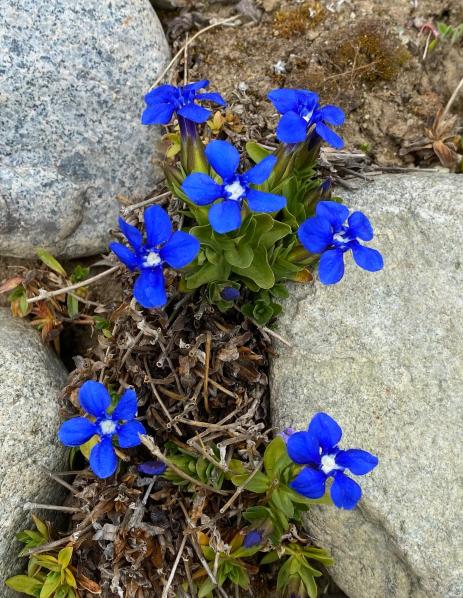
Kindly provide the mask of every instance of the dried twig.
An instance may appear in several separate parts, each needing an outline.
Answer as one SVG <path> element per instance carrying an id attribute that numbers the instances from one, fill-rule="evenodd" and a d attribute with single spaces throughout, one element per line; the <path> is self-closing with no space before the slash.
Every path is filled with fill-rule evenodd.
<path id="1" fill-rule="evenodd" d="M 118 270 L 119 266 L 116 265 L 92 277 L 64 288 L 59 289 L 52 291 L 46 291 L 42 288 L 39 292 L 39 295 L 27 299 L 27 303 L 30 304 L 39 301 L 45 300 L 59 295 L 64 294 L 82 287 L 85 287 L 109 275 Z"/>
<path id="2" fill-rule="evenodd" d="M 155 81 L 150 89 L 155 88 L 163 79 L 172 67 L 177 61 L 185 52 L 185 48 L 191 45 L 195 39 L 206 32 L 216 27 L 224 25 L 233 21 L 235 21 L 241 17 L 241 15 L 235 15 L 235 16 L 219 21 L 208 26 L 200 30 L 187 41 L 180 49 L 175 55 L 167 66 Z"/>

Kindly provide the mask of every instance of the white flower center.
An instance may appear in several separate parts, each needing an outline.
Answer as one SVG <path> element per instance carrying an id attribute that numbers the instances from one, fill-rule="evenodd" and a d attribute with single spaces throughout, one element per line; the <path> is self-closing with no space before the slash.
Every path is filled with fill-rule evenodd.
<path id="1" fill-rule="evenodd" d="M 104 420 L 100 422 L 99 427 L 100 425 L 100 430 L 103 435 L 109 435 L 114 433 L 117 427 L 117 425 L 113 420 L 107 419 L 109 420 Z"/>
<path id="2" fill-rule="evenodd" d="M 160 264 L 162 260 L 161 259 L 160 254 L 154 251 L 152 251 L 145 257 L 144 261 L 144 265 L 147 267 L 154 267 Z"/>
<path id="3" fill-rule="evenodd" d="M 348 237 L 345 232 L 340 232 L 333 235 L 333 241 L 337 243 L 342 244 L 348 243 L 350 239 Z"/>
<path id="4" fill-rule="evenodd" d="M 313 110 L 310 111 L 306 113 L 308 114 L 302 115 L 302 118 L 307 122 L 309 122 L 311 119 L 313 115 Z"/>
<path id="5" fill-rule="evenodd" d="M 333 470 L 337 470 L 341 469 L 336 463 L 335 459 L 335 455 L 329 454 L 327 455 L 323 455 L 321 459 L 321 470 L 327 475 L 329 475 Z"/>
<path id="6" fill-rule="evenodd" d="M 235 180 L 234 182 L 224 187 L 229 196 L 229 199 L 234 200 L 238 200 L 243 196 L 245 192 L 245 188 L 242 186 L 238 180 Z"/>

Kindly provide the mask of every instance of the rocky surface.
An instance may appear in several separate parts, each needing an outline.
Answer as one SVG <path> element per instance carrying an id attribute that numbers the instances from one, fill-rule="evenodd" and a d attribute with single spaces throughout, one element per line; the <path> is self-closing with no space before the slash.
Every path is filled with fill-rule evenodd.
<path id="1" fill-rule="evenodd" d="M 0 596 L 18 596 L 2 585 L 5 578 L 18 572 L 19 565 L 17 555 L 22 545 L 15 541 L 15 534 L 30 524 L 30 519 L 21 506 L 28 501 L 52 504 L 60 504 L 63 489 L 50 479 L 40 467 L 58 470 L 65 466 L 65 451 L 57 440 L 57 430 L 60 422 L 56 398 L 66 379 L 66 371 L 54 353 L 43 345 L 38 334 L 26 323 L 12 317 L 6 308 L 0 308 L 0 532 Z M 52 513 L 48 510 L 45 516 L 49 519 Z"/>
<path id="2" fill-rule="evenodd" d="M 462 544 L 463 462 L 461 455 L 463 420 L 463 267 L 463 188 L 460 175 L 384 175 L 355 193 L 350 193 L 345 203 L 369 214 L 377 235 L 371 245 L 383 252 L 386 269 L 373 275 L 357 268 L 349 257 L 344 279 L 337 286 L 292 287 L 278 331 L 292 342 L 293 348 L 278 347 L 280 356 L 274 364 L 272 378 L 272 401 L 274 425 L 304 429 L 314 413 L 322 409 L 337 419 L 344 429 L 343 446 L 368 449 L 378 455 L 381 463 L 373 473 L 360 479 L 365 495 L 356 511 L 344 512 L 330 508 L 313 508 L 306 524 L 316 541 L 332 550 L 336 563 L 330 573 L 350 598 L 455 598 L 463 596 Z"/>
<path id="3" fill-rule="evenodd" d="M 115 225 L 118 211 L 117 194 L 140 197 L 151 190 L 159 172 L 154 167 L 159 131 L 157 127 L 143 127 L 140 123 L 144 95 L 165 65 L 169 52 L 161 25 L 148 0 L 128 0 L 64 2 L 38 0 L 3 0 L 0 27 L 0 203 L 0 254 L 29 258 L 37 247 L 45 247 L 56 255 L 75 257 L 97 253 L 105 247 L 109 228 Z"/>

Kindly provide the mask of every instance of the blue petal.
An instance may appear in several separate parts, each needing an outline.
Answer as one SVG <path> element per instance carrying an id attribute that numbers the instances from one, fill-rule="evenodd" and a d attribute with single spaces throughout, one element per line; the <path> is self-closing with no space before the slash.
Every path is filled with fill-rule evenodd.
<path id="1" fill-rule="evenodd" d="M 337 453 L 335 460 L 337 464 L 350 470 L 354 475 L 363 475 L 368 473 L 374 469 L 378 464 L 378 458 L 374 455 L 366 451 L 359 449 L 350 449 L 348 450 L 342 450 Z"/>
<path id="2" fill-rule="evenodd" d="M 330 105 L 327 105 L 320 109 L 322 120 L 332 125 L 336 126 L 343 125 L 345 118 L 344 112 L 338 107 Z"/>
<path id="3" fill-rule="evenodd" d="M 222 178 L 224 180 L 231 178 L 237 170 L 239 164 L 240 158 L 239 152 L 232 144 L 225 141 L 216 140 L 209 143 L 205 149 L 205 153 L 208 161 L 213 168 Z"/>
<path id="4" fill-rule="evenodd" d="M 308 432 L 295 432 L 289 436 L 287 442 L 287 450 L 290 457 L 295 463 L 302 464 L 307 464 L 312 463 L 316 465 L 320 464 L 320 455 L 319 444 L 316 437 L 312 434 Z"/>
<path id="5" fill-rule="evenodd" d="M 200 93 L 196 94 L 196 98 L 197 100 L 201 100 L 210 101 L 216 104 L 224 106 L 227 105 L 225 101 L 219 93 L 213 92 L 209 92 L 207 93 Z"/>
<path id="6" fill-rule="evenodd" d="M 117 458 L 113 447 L 111 438 L 103 438 L 100 442 L 93 447 L 90 454 L 90 466 L 92 470 L 99 478 L 103 479 L 112 476 L 117 468 Z"/>
<path id="7" fill-rule="evenodd" d="M 292 489 L 308 498 L 315 499 L 321 498 L 325 492 L 326 475 L 320 470 L 307 467 L 303 469 L 289 485 Z"/>
<path id="8" fill-rule="evenodd" d="M 204 79 L 197 82 L 193 82 L 185 85 L 186 86 L 181 87 L 181 91 L 182 95 L 188 93 L 192 91 L 197 91 L 201 89 L 205 88 L 209 86 L 209 80 Z"/>
<path id="9" fill-rule="evenodd" d="M 336 149 L 342 149 L 344 146 L 344 142 L 340 136 L 339 136 L 322 122 L 318 122 L 315 126 L 316 133 L 327 143 Z"/>
<path id="10" fill-rule="evenodd" d="M 136 392 L 132 389 L 127 389 L 121 396 L 117 405 L 110 417 L 115 421 L 125 420 L 125 421 L 134 419 L 137 413 L 137 399 Z"/>
<path id="11" fill-rule="evenodd" d="M 171 85 L 165 84 L 157 87 L 147 93 L 144 98 L 147 104 L 160 103 L 166 103 L 171 101 L 175 97 L 178 92 L 177 88 Z"/>
<path id="12" fill-rule="evenodd" d="M 61 442 L 66 446 L 80 446 L 92 438 L 97 432 L 97 428 L 95 424 L 83 417 L 75 417 L 63 423 L 58 432 L 58 436 Z"/>
<path id="13" fill-rule="evenodd" d="M 164 306 L 167 302 L 167 294 L 166 296 L 164 277 L 162 267 L 158 266 L 159 267 L 143 270 L 142 270 L 135 282 L 133 291 L 135 299 L 145 308 L 159 308 Z"/>
<path id="14" fill-rule="evenodd" d="M 144 210 L 144 218 L 147 240 L 147 244 L 152 247 L 165 243 L 170 237 L 172 233 L 172 226 L 167 211 L 160 206 L 156 205 L 153 205 Z"/>
<path id="15" fill-rule="evenodd" d="M 188 198 L 198 205 L 207 205 L 211 203 L 215 200 L 223 196 L 222 186 L 217 184 L 212 178 L 205 174 L 201 173 L 192 173 L 185 179 L 181 187 Z"/>
<path id="16" fill-rule="evenodd" d="M 145 125 L 151 125 L 155 124 L 160 125 L 164 125 L 168 124 L 171 120 L 175 109 L 175 105 L 169 102 L 167 103 L 154 103 L 147 106 L 143 112 L 141 119 L 141 123 Z"/>
<path id="17" fill-rule="evenodd" d="M 268 97 L 278 111 L 282 114 L 291 111 L 297 111 L 298 99 L 296 90 L 283 88 L 281 89 L 277 89 L 270 92 L 267 97 Z"/>
<path id="18" fill-rule="evenodd" d="M 315 216 L 304 221 L 299 228 L 298 233 L 298 238 L 307 251 L 314 253 L 322 253 L 331 243 L 333 238 L 332 229 L 329 221 L 325 218 Z"/>
<path id="19" fill-rule="evenodd" d="M 348 223 L 352 233 L 354 237 L 359 238 L 364 241 L 370 241 L 374 236 L 373 229 L 369 220 L 362 212 L 356 211 L 351 214 L 348 219 Z"/>
<path id="20" fill-rule="evenodd" d="M 363 246 L 357 242 L 351 245 L 352 250 L 354 259 L 358 266 L 368 271 L 374 272 L 382 269 L 384 264 L 382 256 L 380 252 L 374 249 Z"/>
<path id="21" fill-rule="evenodd" d="M 361 497 L 362 493 L 361 487 L 353 480 L 341 472 L 337 471 L 334 475 L 334 481 L 330 490 L 330 494 L 334 504 L 339 508 L 350 510 L 356 506 Z"/>
<path id="22" fill-rule="evenodd" d="M 184 118 L 192 121 L 196 123 L 202 123 L 206 121 L 211 115 L 211 111 L 193 103 L 194 102 L 190 102 L 183 107 L 179 111 L 178 109 L 178 114 Z"/>
<path id="23" fill-rule="evenodd" d="M 296 92 L 299 103 L 304 105 L 307 109 L 313 110 L 319 101 L 319 97 L 316 93 L 309 90 L 302 90 L 298 89 Z"/>
<path id="24" fill-rule="evenodd" d="M 182 268 L 194 260 L 198 253 L 200 248 L 200 243 L 194 236 L 182 231 L 178 231 L 173 234 L 171 238 L 161 250 L 160 253 L 161 258 L 169 264 L 173 268 L 179 269 Z"/>
<path id="25" fill-rule="evenodd" d="M 341 280 L 344 274 L 344 265 L 343 252 L 337 249 L 325 251 L 320 257 L 318 270 L 319 274 L 319 279 L 324 285 L 335 284 Z"/>
<path id="26" fill-rule="evenodd" d="M 349 209 L 345 205 L 332 201 L 322 201 L 317 204 L 316 211 L 316 215 L 325 218 L 329 221 L 333 228 L 335 232 L 338 232 L 341 226 L 345 221 L 348 217 L 349 213 Z"/>
<path id="27" fill-rule="evenodd" d="M 119 225 L 121 231 L 135 251 L 139 251 L 141 249 L 143 242 L 143 238 L 141 232 L 136 227 L 129 224 L 126 221 L 119 217 L 118 221 Z"/>
<path id="28" fill-rule="evenodd" d="M 142 463 L 138 466 L 138 472 L 148 475 L 162 475 L 166 471 L 167 467 L 162 461 L 158 460 L 152 460 L 154 461 L 149 461 Z"/>
<path id="29" fill-rule="evenodd" d="M 136 420 L 132 420 L 127 423 L 122 425 L 119 429 L 117 433 L 118 442 L 121 448 L 129 448 L 137 446 L 141 444 L 141 441 L 139 437 L 140 434 L 146 434 L 146 431 L 144 427 L 140 422 Z"/>
<path id="30" fill-rule="evenodd" d="M 263 539 L 262 533 L 256 530 L 252 530 L 246 534 L 243 541 L 243 546 L 246 548 L 250 548 L 259 545 L 262 541 L 262 537 Z"/>
<path id="31" fill-rule="evenodd" d="M 264 192 L 254 189 L 249 189 L 246 194 L 246 198 L 248 202 L 249 207 L 252 211 L 268 213 L 271 212 L 276 212 L 282 209 L 286 206 L 286 198 L 280 195 Z"/>
<path id="32" fill-rule="evenodd" d="M 262 160 L 249 170 L 245 174 L 243 178 L 246 182 L 258 185 L 264 183 L 269 177 L 278 159 L 275 156 L 269 155 Z"/>
<path id="33" fill-rule="evenodd" d="M 230 200 L 225 200 L 213 205 L 209 210 L 209 221 L 214 231 L 223 234 L 238 229 L 241 224 L 241 207 L 239 202 Z"/>
<path id="34" fill-rule="evenodd" d="M 342 436 L 342 430 L 335 420 L 327 414 L 319 411 L 312 419 L 308 428 L 308 432 L 314 436 L 325 453 L 326 452 L 332 450 L 339 442 Z"/>
<path id="35" fill-rule="evenodd" d="M 86 381 L 80 388 L 78 396 L 79 402 L 84 411 L 96 417 L 101 417 L 105 415 L 106 410 L 111 403 L 111 398 L 109 393 L 105 386 L 102 383 L 94 381 Z"/>
<path id="36" fill-rule="evenodd" d="M 306 137 L 308 123 L 295 112 L 290 111 L 283 115 L 278 124 L 276 131 L 276 136 L 281 142 L 288 143 L 296 143 L 303 142 Z"/>
<path id="37" fill-rule="evenodd" d="M 109 245 L 109 249 L 118 257 L 120 261 L 124 264 L 132 271 L 138 266 L 138 259 L 136 255 L 128 248 L 120 243 L 112 242 Z"/>

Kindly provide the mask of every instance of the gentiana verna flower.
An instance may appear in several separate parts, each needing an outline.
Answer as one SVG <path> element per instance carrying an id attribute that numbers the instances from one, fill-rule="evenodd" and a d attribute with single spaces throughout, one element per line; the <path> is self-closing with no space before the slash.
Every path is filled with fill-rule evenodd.
<path id="1" fill-rule="evenodd" d="M 278 124 L 276 132 L 277 138 L 284 143 L 291 144 L 305 141 L 309 128 L 313 126 L 317 134 L 330 145 L 337 149 L 341 149 L 344 145 L 343 140 L 327 126 L 327 124 L 337 126 L 342 125 L 344 121 L 344 112 L 336 106 L 327 105 L 322 108 L 319 104 L 319 98 L 316 93 L 306 90 L 281 88 L 272 91 L 267 95 L 278 111 L 283 115 Z"/>
<path id="2" fill-rule="evenodd" d="M 175 269 L 180 269 L 192 262 L 198 254 L 200 247 L 198 240 L 188 233 L 181 231 L 174 232 L 167 212 L 159 206 L 155 205 L 144 210 L 144 220 L 146 232 L 146 239 L 144 243 L 142 234 L 138 229 L 119 218 L 119 224 L 121 231 L 129 242 L 131 249 L 120 243 L 110 243 L 109 247 L 126 266 L 132 271 L 139 269 L 140 273 L 134 284 L 134 297 L 144 308 L 158 308 L 164 306 L 167 301 L 163 268 L 164 263 Z"/>
<path id="3" fill-rule="evenodd" d="M 383 258 L 379 251 L 362 245 L 358 240 L 369 241 L 373 238 L 373 229 L 368 219 L 362 212 L 356 211 L 349 216 L 349 209 L 345 206 L 332 201 L 322 201 L 317 204 L 316 215 L 303 222 L 298 231 L 298 238 L 307 251 L 320 254 L 319 269 L 319 279 L 324 284 L 333 284 L 340 281 L 344 273 L 344 254 L 351 249 L 355 261 L 360 268 L 373 272 L 383 269 Z"/>
<path id="4" fill-rule="evenodd" d="M 268 179 L 276 162 L 276 157 L 268 156 L 242 175 L 237 173 L 240 160 L 239 152 L 234 146 L 225 141 L 216 140 L 209 143 L 205 149 L 206 158 L 214 170 L 221 177 L 222 182 L 218 183 L 208 175 L 196 172 L 188 175 L 182 185 L 182 189 L 191 201 L 201 206 L 208 205 L 219 199 L 209 210 L 209 221 L 215 232 L 225 233 L 238 229 L 242 222 L 241 211 L 243 202 L 246 198 L 249 210 L 256 212 L 276 212 L 285 207 L 287 201 L 283 196 L 265 192 L 255 189 L 250 185 L 260 185 Z"/>
<path id="5" fill-rule="evenodd" d="M 296 464 L 308 465 L 295 478 L 290 484 L 291 488 L 297 492 L 309 498 L 314 499 L 320 498 L 324 495 L 326 482 L 330 477 L 334 479 L 329 492 L 334 503 L 338 508 L 353 509 L 361 498 L 361 487 L 344 472 L 349 471 L 355 475 L 365 475 L 375 468 L 378 463 L 378 458 L 367 451 L 356 449 L 342 450 L 337 446 L 342 436 L 342 430 L 335 420 L 325 413 L 317 413 L 309 424 L 308 431 L 294 433 L 287 439 L 287 448 L 289 456 Z"/>
<path id="6" fill-rule="evenodd" d="M 261 544 L 263 537 L 262 533 L 256 530 L 250 530 L 245 536 L 243 542 L 243 546 L 246 548 L 250 548 L 255 546 Z"/>
<path id="7" fill-rule="evenodd" d="M 152 460 L 154 461 L 149 461 L 142 463 L 138 466 L 138 471 L 146 475 L 161 475 L 166 472 L 167 467 L 162 461 L 158 460 Z"/>
<path id="8" fill-rule="evenodd" d="M 209 81 L 203 80 L 178 87 L 166 84 L 158 86 L 145 95 L 145 101 L 147 105 L 142 114 L 142 124 L 148 125 L 155 124 L 160 124 L 165 125 L 169 123 L 175 113 L 179 116 L 187 120 L 197 123 L 203 123 L 211 116 L 212 112 L 194 102 L 208 101 L 223 106 L 227 104 L 219 93 L 211 92 L 198 93 L 200 89 L 208 87 Z"/>
<path id="9" fill-rule="evenodd" d="M 81 406 L 84 411 L 96 420 L 92 421 L 86 417 L 75 417 L 63 423 L 58 432 L 59 439 L 66 446 L 77 447 L 87 442 L 94 436 L 98 435 L 98 443 L 91 449 L 89 461 L 92 471 L 100 478 L 106 478 L 110 476 L 116 471 L 118 462 L 112 441 L 116 439 L 120 448 L 131 448 L 141 444 L 140 434 L 146 434 L 145 428 L 139 421 L 135 420 L 137 413 L 137 398 L 134 389 L 127 389 L 122 395 L 114 410 L 109 414 L 107 410 L 111 403 L 111 396 L 103 384 L 95 381 L 87 381 L 80 388 L 78 397 Z"/>

